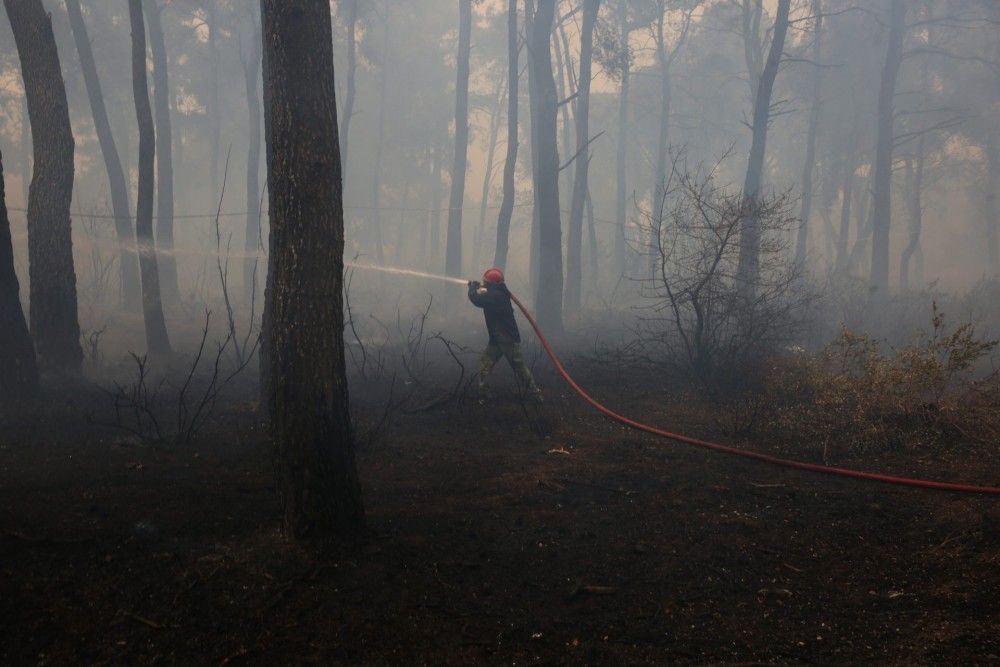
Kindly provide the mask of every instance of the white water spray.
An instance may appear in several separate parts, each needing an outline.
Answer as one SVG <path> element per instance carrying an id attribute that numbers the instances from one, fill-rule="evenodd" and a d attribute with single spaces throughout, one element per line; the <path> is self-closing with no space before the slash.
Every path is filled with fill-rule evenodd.
<path id="1" fill-rule="evenodd" d="M 370 270 L 396 274 L 400 275 L 445 281 L 456 284 L 464 285 L 468 282 L 464 279 L 413 270 L 359 263 L 349 262 L 345 262 L 346 267 L 362 270 Z"/>

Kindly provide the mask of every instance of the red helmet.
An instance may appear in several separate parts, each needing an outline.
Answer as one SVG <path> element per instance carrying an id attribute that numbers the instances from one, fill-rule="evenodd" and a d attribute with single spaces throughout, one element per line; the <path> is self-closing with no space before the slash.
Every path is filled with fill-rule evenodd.
<path id="1" fill-rule="evenodd" d="M 497 284 L 504 283 L 504 273 L 499 269 L 494 267 L 485 271 L 483 275 L 483 282 Z"/>

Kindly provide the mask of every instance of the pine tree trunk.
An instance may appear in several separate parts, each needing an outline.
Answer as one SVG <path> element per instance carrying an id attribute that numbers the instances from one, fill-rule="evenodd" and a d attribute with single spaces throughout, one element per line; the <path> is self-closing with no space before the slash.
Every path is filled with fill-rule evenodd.
<path id="1" fill-rule="evenodd" d="M 154 0 L 146 0 L 143 4 L 149 31 L 150 50 L 152 54 L 154 93 L 156 145 L 156 241 L 159 252 L 158 261 L 161 294 L 168 303 L 177 303 L 180 299 L 176 259 L 172 252 L 174 247 L 174 171 L 172 159 L 173 142 L 172 136 L 168 63 L 160 14 L 162 10 Z"/>
<path id="2" fill-rule="evenodd" d="M 506 266 L 509 247 L 509 234 L 516 194 L 515 185 L 517 156 L 519 143 L 518 131 L 519 127 L 519 64 L 517 0 L 508 0 L 508 91 L 507 130 L 507 151 L 503 175 L 502 200 L 498 217 L 494 265 L 502 269 Z"/>
<path id="3" fill-rule="evenodd" d="M 525 12 L 525 29 L 527 46 L 526 50 L 529 96 L 529 144 L 532 190 L 532 208 L 529 232 L 529 285 L 533 293 L 537 290 L 540 269 L 539 244 L 540 212 L 537 188 L 538 168 L 538 138 L 537 131 L 538 99 L 533 51 L 530 42 L 536 16 L 534 0 L 524 0 Z"/>
<path id="4" fill-rule="evenodd" d="M 559 160 L 557 136 L 557 123 L 558 103 L 552 65 L 550 39 L 555 11 L 555 0 L 539 0 L 532 24 L 531 36 L 532 66 L 535 77 L 533 94 L 536 98 L 534 125 L 538 144 L 537 157 L 538 163 L 535 178 L 535 194 L 538 206 L 538 276 L 535 305 L 540 325 L 548 331 L 559 333 L 563 330 L 562 317 L 563 276 L 561 238 L 561 215 L 559 201 Z"/>
<path id="5" fill-rule="evenodd" d="M 894 101 L 897 77 L 902 60 L 907 0 L 892 0 L 888 44 L 881 78 L 878 105 L 876 152 L 872 182 L 873 201 L 872 216 L 872 248 L 870 282 L 872 292 L 878 299 L 888 296 L 889 278 L 889 235 L 891 224 L 892 165 L 895 138 L 894 131 Z"/>
<path id="6" fill-rule="evenodd" d="M 131 217 L 127 183 L 119 154 L 115 144 L 90 41 L 80 8 L 79 0 L 66 0 L 65 4 L 78 55 L 94 123 L 108 179 L 117 240 L 119 247 L 119 263 L 123 305 L 130 311 L 140 307 L 140 282 L 137 256 L 134 250 L 135 240 Z"/>
<path id="7" fill-rule="evenodd" d="M 669 146 L 669 127 L 671 104 L 671 86 L 670 75 L 671 63 L 666 50 L 664 27 L 665 23 L 664 11 L 657 14 L 657 33 L 656 38 L 657 60 L 660 77 L 659 123 L 656 154 L 656 166 L 654 175 L 652 211 L 655 230 L 662 224 L 665 204 L 665 190 L 667 178 L 666 170 Z M 647 253 L 649 260 L 647 278 L 656 275 L 656 264 L 661 257 L 654 250 L 656 246 L 656 239 L 651 239 Z"/>
<path id="8" fill-rule="evenodd" d="M 743 192 L 749 212 L 741 221 L 739 257 L 737 277 L 741 292 L 746 296 L 752 296 L 759 276 L 760 232 L 759 221 L 755 213 L 756 203 L 762 182 L 773 87 L 782 59 L 789 21 L 790 0 L 779 0 L 771 44 L 754 99 L 754 111 L 752 129 L 752 140 Z"/>
<path id="9" fill-rule="evenodd" d="M 479 218 L 473 245 L 473 259 L 472 264 L 474 271 L 478 268 L 480 261 L 483 236 L 485 232 L 485 224 L 488 207 L 490 188 L 494 173 L 494 162 L 500 122 L 503 91 L 500 90 L 496 98 L 497 104 L 491 115 L 490 128 L 488 136 L 488 144 L 480 202 Z"/>
<path id="10" fill-rule="evenodd" d="M 836 247 L 835 271 L 840 274 L 847 268 L 847 252 L 850 228 L 851 208 L 855 178 L 855 172 L 857 168 L 856 157 L 853 150 L 847 150 L 844 165 L 844 177 L 841 189 L 842 195 L 840 226 Z"/>
<path id="11" fill-rule="evenodd" d="M 328 0 L 262 0 L 265 120 L 271 227 L 266 313 L 268 325 L 263 359 L 269 365 L 264 390 L 269 408 L 271 433 L 277 450 L 285 532 L 294 538 L 317 543 L 360 534 L 365 524 L 360 485 L 355 466 L 343 343 L 343 269 L 344 229 L 340 157 L 338 144 L 330 8 Z"/>
<path id="12" fill-rule="evenodd" d="M 1000 203 L 1000 152 L 1000 148 L 994 135 L 990 134 L 986 148 L 988 186 L 986 196 L 986 228 L 989 269 L 990 273 L 993 277 L 1000 278 Z"/>
<path id="13" fill-rule="evenodd" d="M 441 240 L 440 235 L 442 213 L 441 206 L 443 197 L 442 164 L 442 148 L 438 146 L 433 149 L 431 176 L 432 203 L 429 217 L 430 233 L 428 253 L 425 257 L 425 265 L 432 270 L 437 270 L 440 263 Z"/>
<path id="14" fill-rule="evenodd" d="M 472 18 L 472 0 L 458 0 L 460 16 L 456 88 L 454 158 L 453 162 L 446 237 L 445 274 L 452 276 L 460 276 L 462 271 L 462 208 L 464 201 L 469 131 L 468 107 Z"/>
<path id="15" fill-rule="evenodd" d="M 136 219 L 136 234 L 139 251 L 139 259 L 142 288 L 143 313 L 148 353 L 154 358 L 164 359 L 169 357 L 171 350 L 164 319 L 160 291 L 156 251 L 154 243 L 152 223 L 154 194 L 155 128 L 149 100 L 146 70 L 146 39 L 141 0 L 129 0 L 129 12 L 132 37 L 132 66 L 133 92 L 139 132 L 138 184 Z"/>
<path id="16" fill-rule="evenodd" d="M 261 143 L 260 72 L 261 59 L 260 46 L 261 40 L 260 27 L 256 17 L 252 17 L 253 33 L 250 40 L 251 47 L 249 55 L 243 64 L 248 116 L 248 130 L 249 136 L 245 196 L 246 205 L 245 234 L 245 245 L 246 257 L 244 261 L 243 281 L 244 289 L 248 301 L 254 298 L 259 289 L 257 283 L 261 228 L 262 224 L 260 206 L 262 197 L 259 178 Z"/>
<path id="17" fill-rule="evenodd" d="M 31 126 L 34 161 L 27 211 L 28 229 L 30 303 L 30 327 L 40 366 L 65 371 L 79 371 L 82 361 L 77 305 L 76 280 L 73 263 L 70 209 L 74 178 L 74 141 L 70 123 L 66 93 L 50 19 L 40 0 L 4 0 L 19 55 Z"/>
<path id="18" fill-rule="evenodd" d="M 0 155 L 0 405 L 7 405 L 20 399 L 30 398 L 38 387 L 38 372 L 34 350 L 21 305 L 19 285 L 14 266 L 12 243 L 4 189 L 2 155 Z"/>
<path id="19" fill-rule="evenodd" d="M 574 175 L 568 235 L 565 295 L 565 308 L 575 312 L 581 307 L 583 219 L 588 189 L 589 165 L 589 115 L 593 46 L 593 35 L 601 0 L 584 0 L 581 34 L 580 74 L 578 78 L 575 119 L 576 133 L 576 154 L 574 162 Z"/>

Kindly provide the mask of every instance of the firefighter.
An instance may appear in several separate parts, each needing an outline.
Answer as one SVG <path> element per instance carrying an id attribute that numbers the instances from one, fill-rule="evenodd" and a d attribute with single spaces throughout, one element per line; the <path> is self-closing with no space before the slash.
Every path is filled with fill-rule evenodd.
<path id="1" fill-rule="evenodd" d="M 468 281 L 468 298 L 476 306 L 483 309 L 489 337 L 489 342 L 481 357 L 478 384 L 480 391 L 486 392 L 489 374 L 501 357 L 505 357 L 521 383 L 536 400 L 541 400 L 540 391 L 524 361 L 520 343 L 520 335 L 514 316 L 510 293 L 504 282 L 504 275 L 499 268 L 490 268 L 483 274 L 482 281 Z"/>

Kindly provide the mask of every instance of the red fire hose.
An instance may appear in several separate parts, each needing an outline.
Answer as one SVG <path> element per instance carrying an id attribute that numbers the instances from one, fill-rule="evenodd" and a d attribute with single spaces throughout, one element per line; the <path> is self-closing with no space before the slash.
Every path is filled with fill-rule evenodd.
<path id="1" fill-rule="evenodd" d="M 532 316 L 518 298 L 512 294 L 511 297 L 533 328 L 547 354 L 559 373 L 578 395 L 595 409 L 614 420 L 629 427 L 655 435 L 690 445 L 790 468 L 846 477 L 920 488 L 966 493 L 996 495 L 1000 495 L 1000 487 L 982 486 L 900 477 L 785 459 L 758 452 L 736 448 L 671 432 L 650 426 L 623 416 L 604 406 L 580 387 L 568 373 Z"/>

